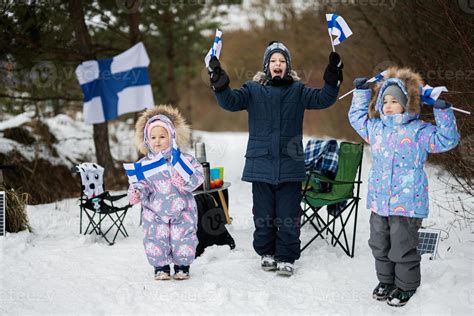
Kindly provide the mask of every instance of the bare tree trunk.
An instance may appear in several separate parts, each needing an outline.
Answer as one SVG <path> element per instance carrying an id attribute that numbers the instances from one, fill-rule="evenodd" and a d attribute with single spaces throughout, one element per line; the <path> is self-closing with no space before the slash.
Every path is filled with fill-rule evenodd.
<path id="1" fill-rule="evenodd" d="M 82 6 L 81 0 L 69 0 L 69 8 L 73 24 L 74 24 L 75 35 L 79 51 L 85 60 L 96 59 L 95 53 L 92 48 L 91 39 L 86 26 Z M 116 170 L 113 161 L 110 150 L 107 122 L 93 125 L 93 135 L 96 153 L 97 163 L 104 167 L 105 171 L 105 177 L 106 181 L 114 183 L 113 178 Z"/>
<path id="2" fill-rule="evenodd" d="M 171 13 L 171 8 L 168 8 L 164 15 L 165 35 L 167 39 L 166 44 L 167 72 L 167 103 L 176 106 L 179 100 L 177 92 L 176 80 L 175 75 L 175 55 L 174 44 L 173 21 L 174 17 L 172 11 Z"/>
<path id="3" fill-rule="evenodd" d="M 129 21 L 130 37 L 130 41 L 132 46 L 139 42 L 141 38 L 140 31 L 139 32 L 140 16 L 140 11 L 138 10 L 134 10 L 133 12 L 129 14 L 129 18 L 128 23 Z M 133 7 L 135 6 L 135 2 L 141 1 L 139 0 L 135 0 Z"/>
<path id="4" fill-rule="evenodd" d="M 60 114 L 61 112 L 61 108 L 59 100 L 51 100 L 53 109 L 53 115 L 56 116 Z"/>
<path id="5" fill-rule="evenodd" d="M 134 10 L 133 12 L 129 14 L 129 18 L 128 20 L 130 32 L 130 42 L 131 46 L 135 45 L 137 43 L 141 40 L 141 35 L 139 30 L 140 20 L 140 11 L 138 10 Z M 135 112 L 134 115 L 134 126 L 135 126 L 138 120 L 139 114 L 139 112 Z M 134 0 L 132 7 L 135 7 L 136 3 L 137 2 L 141 0 Z M 137 156 L 140 157 L 141 153 L 137 149 Z"/>
<path id="6" fill-rule="evenodd" d="M 191 80 L 189 79 L 190 80 L 185 80 L 185 88 L 187 91 L 187 95 L 185 107 L 186 112 L 184 115 L 186 119 L 188 124 L 192 125 L 192 108 L 191 99 L 192 101 L 191 94 L 192 89 L 191 84 Z M 185 63 L 185 69 L 186 77 L 188 78 L 192 78 L 192 71 L 190 61 L 188 58 Z"/>

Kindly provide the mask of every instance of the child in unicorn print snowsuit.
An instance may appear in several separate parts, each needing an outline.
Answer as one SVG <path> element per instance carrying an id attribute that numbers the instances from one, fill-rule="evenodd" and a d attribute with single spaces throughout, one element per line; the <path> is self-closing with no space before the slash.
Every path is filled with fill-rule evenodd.
<path id="1" fill-rule="evenodd" d="M 197 208 L 192 192 L 196 188 L 203 182 L 202 165 L 191 155 L 182 153 L 178 150 L 190 139 L 190 129 L 179 112 L 170 106 L 158 106 L 144 112 L 137 122 L 136 127 L 135 142 L 138 149 L 146 156 L 139 161 L 161 157 L 166 160 L 162 171 L 136 183 L 131 184 L 128 191 L 129 201 L 133 204 L 141 202 L 144 234 L 144 246 L 146 255 L 150 264 L 155 267 L 155 280 L 170 280 L 170 264 L 174 263 L 175 279 L 189 279 L 189 267 L 195 257 L 195 252 L 198 241 L 196 236 L 197 228 Z M 173 166 L 173 159 L 178 157 L 187 161 L 192 173 L 191 175 L 183 173 L 183 169 Z"/>
<path id="2" fill-rule="evenodd" d="M 383 80 L 374 90 L 375 97 L 371 100 L 372 92 L 369 88 L 365 78 L 360 78 L 353 81 L 356 88 L 349 113 L 349 119 L 352 126 L 365 141 L 371 145 L 373 164 L 369 174 L 367 206 L 371 211 L 369 245 L 375 258 L 376 271 L 379 282 L 373 293 L 373 297 L 378 300 L 386 300 L 390 306 L 403 306 L 415 292 L 421 282 L 420 267 L 421 256 L 416 251 L 418 243 L 418 230 L 421 226 L 423 218 L 428 217 L 428 186 L 426 174 L 423 169 L 428 153 L 436 153 L 448 151 L 458 144 L 460 137 L 451 105 L 444 100 L 437 100 L 433 106 L 436 125 L 419 120 L 421 102 L 420 89 L 424 84 L 420 76 L 407 68 L 399 69 L 394 67 L 389 69 Z"/>

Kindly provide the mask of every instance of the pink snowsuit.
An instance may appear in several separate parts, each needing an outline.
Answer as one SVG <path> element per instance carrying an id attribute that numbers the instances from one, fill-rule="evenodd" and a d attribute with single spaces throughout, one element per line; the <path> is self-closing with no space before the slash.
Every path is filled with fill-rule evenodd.
<path id="1" fill-rule="evenodd" d="M 143 242 L 147 258 L 150 264 L 155 267 L 161 267 L 172 263 L 176 265 L 190 265 L 194 260 L 196 247 L 198 243 L 196 234 L 197 230 L 197 209 L 192 191 L 203 182 L 202 166 L 194 157 L 188 154 L 183 154 L 184 158 L 190 162 L 195 170 L 187 183 L 172 165 L 170 161 L 170 148 L 163 154 L 167 161 L 167 169 L 137 183 L 131 184 L 128 191 L 129 201 L 134 204 L 141 202 L 144 234 Z M 153 118 L 146 123 L 144 137 L 145 145 L 149 150 L 148 155 L 140 161 L 156 157 L 151 148 L 148 141 L 147 126 Z M 171 121 L 165 119 L 170 135 L 170 143 L 172 143 L 175 136 L 175 131 Z"/>

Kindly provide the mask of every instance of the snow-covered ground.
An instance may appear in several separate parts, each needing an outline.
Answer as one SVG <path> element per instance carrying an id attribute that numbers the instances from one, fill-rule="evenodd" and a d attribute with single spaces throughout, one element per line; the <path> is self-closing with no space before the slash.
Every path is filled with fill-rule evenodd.
<path id="1" fill-rule="evenodd" d="M 233 183 L 229 190 L 231 215 L 234 222 L 227 227 L 237 243 L 233 252 L 226 246 L 209 247 L 191 266 L 191 279 L 187 281 L 154 281 L 152 268 L 148 265 L 142 246 L 142 234 L 139 224 L 139 206 L 135 206 L 125 220 L 130 237 L 125 239 L 118 236 L 116 245 L 110 246 L 95 236 L 79 236 L 79 207 L 76 199 L 69 199 L 46 205 L 28 206 L 28 214 L 34 233 L 9 234 L 0 240 L 2 255 L 0 262 L 0 314 L 41 314 L 45 313 L 102 314 L 120 313 L 189 314 L 406 314 L 474 315 L 474 257 L 472 228 L 456 214 L 442 209 L 456 206 L 457 195 L 451 194 L 437 177 L 443 174 L 433 167 L 427 167 L 430 182 L 431 214 L 424 226 L 443 229 L 437 260 L 422 257 L 422 285 L 407 306 L 397 309 L 371 299 L 371 293 L 377 282 L 374 270 L 374 262 L 367 243 L 369 232 L 368 220 L 369 214 L 365 207 L 367 173 L 371 164 L 369 151 L 364 155 L 362 197 L 359 214 L 355 258 L 349 258 L 338 248 L 334 248 L 321 239 L 316 240 L 302 255 L 296 266 L 297 270 L 293 277 L 287 278 L 259 269 L 259 256 L 252 249 L 253 231 L 251 185 L 240 180 L 247 137 L 247 133 L 220 133 L 196 132 L 195 136 L 206 143 L 208 158 L 212 165 L 224 166 L 225 180 Z M 302 240 L 307 241 L 312 233 L 309 226 L 302 228 Z M 465 200 L 465 205 L 473 210 L 473 201 Z"/>

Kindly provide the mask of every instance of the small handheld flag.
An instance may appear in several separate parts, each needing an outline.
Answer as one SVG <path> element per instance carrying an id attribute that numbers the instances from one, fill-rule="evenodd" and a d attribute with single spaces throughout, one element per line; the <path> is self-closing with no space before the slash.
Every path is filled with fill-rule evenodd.
<path id="1" fill-rule="evenodd" d="M 387 70 L 385 70 L 371 78 L 367 80 L 368 83 L 377 82 L 381 81 L 387 72 Z"/>
<path id="2" fill-rule="evenodd" d="M 435 87 L 434 88 L 429 85 L 424 85 L 426 86 L 422 87 L 421 96 L 422 102 L 429 105 L 433 105 L 434 103 L 439 97 L 442 92 L 447 92 L 448 90 L 445 86 Z"/>
<path id="3" fill-rule="evenodd" d="M 367 80 L 367 83 L 378 82 L 382 80 L 385 75 L 387 71 L 385 70 L 371 78 Z M 354 88 L 337 99 L 339 99 L 339 100 L 354 92 L 356 89 Z"/>
<path id="4" fill-rule="evenodd" d="M 330 38 L 333 52 L 335 51 L 334 46 L 341 43 L 353 34 L 351 30 L 348 25 L 342 17 L 335 14 L 326 14 L 327 25 L 328 27 L 328 31 Z M 333 39 L 332 35 L 335 35 L 337 38 Z"/>
<path id="5" fill-rule="evenodd" d="M 77 67 L 75 73 L 84 95 L 84 121 L 88 124 L 95 124 L 104 122 L 108 120 L 114 119 L 125 113 L 141 111 L 154 106 L 154 101 L 147 68 L 150 61 L 142 41 L 135 45 L 124 52 L 110 59 L 89 60 L 82 63 Z"/>
<path id="6" fill-rule="evenodd" d="M 190 178 L 190 177 L 195 171 L 194 167 L 192 165 L 182 154 L 177 146 L 175 141 L 173 139 L 173 145 L 171 155 L 172 155 L 171 162 L 172 165 L 185 181 L 188 182 Z"/>
<path id="7" fill-rule="evenodd" d="M 138 182 L 142 180 L 147 179 L 154 175 L 167 169 L 166 160 L 161 154 L 156 159 L 150 160 L 145 160 L 140 162 L 134 163 L 124 163 L 123 165 L 128 177 L 130 184 Z"/>
<path id="8" fill-rule="evenodd" d="M 439 97 L 442 92 L 447 92 L 448 90 L 445 86 L 433 87 L 429 86 L 431 85 L 426 84 L 425 86 L 421 88 L 421 101 L 426 104 L 431 105 L 433 105 L 435 102 Z M 467 111 L 454 107 L 450 107 L 455 111 L 456 111 L 470 115 L 471 113 Z"/>
<path id="9" fill-rule="evenodd" d="M 212 56 L 216 56 L 219 60 L 220 56 L 220 54 L 222 47 L 222 42 L 221 38 L 223 32 L 218 29 L 216 29 L 216 33 L 213 45 L 205 57 L 204 61 L 205 61 L 206 68 L 210 69 L 209 68 L 209 63 Z"/>

